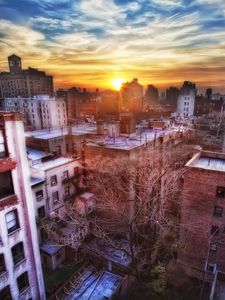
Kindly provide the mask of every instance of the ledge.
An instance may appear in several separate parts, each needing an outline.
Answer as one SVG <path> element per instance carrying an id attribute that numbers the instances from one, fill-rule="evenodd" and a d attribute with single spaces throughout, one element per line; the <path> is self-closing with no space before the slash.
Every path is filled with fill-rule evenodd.
<path id="1" fill-rule="evenodd" d="M 1 173 L 12 170 L 16 167 L 16 161 L 8 157 L 4 158 L 1 158 L 0 161 L 0 173 Z"/>
<path id="2" fill-rule="evenodd" d="M 6 206 L 11 206 L 17 204 L 18 204 L 18 200 L 17 196 L 13 194 L 13 195 L 8 196 L 0 199 L 0 212 L 2 209 L 3 211 Z"/>

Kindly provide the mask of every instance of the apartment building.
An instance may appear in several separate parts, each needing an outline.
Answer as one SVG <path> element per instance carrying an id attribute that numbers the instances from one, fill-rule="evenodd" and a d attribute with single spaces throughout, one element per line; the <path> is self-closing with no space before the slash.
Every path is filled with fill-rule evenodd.
<path id="1" fill-rule="evenodd" d="M 66 103 L 61 99 L 55 98 L 48 95 L 39 95 L 27 98 L 21 97 L 14 97 L 2 99 L 0 102 L 0 108 L 5 111 L 15 112 L 19 112 L 23 114 L 24 119 L 25 129 L 36 130 L 54 128 L 62 127 L 67 125 L 67 120 Z"/>
<path id="2" fill-rule="evenodd" d="M 179 262 L 183 267 L 187 274 L 192 277 L 196 277 L 204 281 L 212 281 L 214 273 L 217 271 L 225 272 L 225 262 L 224 258 L 225 248 L 225 184 L 225 155 L 222 153 L 203 151 L 196 154 L 186 165 L 186 171 L 184 174 L 184 181 L 183 194 L 181 206 L 180 249 L 179 258 Z"/>
<path id="3" fill-rule="evenodd" d="M 56 216 L 61 219 L 65 216 L 66 213 L 65 202 L 74 197 L 79 193 L 79 188 L 80 170 L 81 166 L 80 162 L 76 159 L 68 157 L 49 157 L 46 159 L 47 155 L 45 156 L 41 156 L 41 151 L 30 149 L 27 151 L 29 152 L 28 156 L 29 160 L 31 176 L 32 180 L 32 187 L 36 211 L 36 217 L 41 218 L 47 216 Z M 37 158 L 37 153 L 40 152 L 40 159 Z"/>
<path id="4" fill-rule="evenodd" d="M 14 54 L 8 57 L 9 72 L 0 72 L 0 97 L 4 98 L 9 97 L 15 97 L 19 96 L 24 97 L 32 97 L 36 95 L 43 94 L 53 95 L 53 78 L 51 75 L 47 75 L 44 71 L 40 71 L 35 68 L 22 69 L 21 58 Z"/>
<path id="5" fill-rule="evenodd" d="M 28 160 L 27 161 L 22 115 L 15 113 L 5 113 L 0 113 L 0 299 L 45 299 L 45 293 L 39 249 L 35 219 L 35 211 L 32 199 L 32 194 L 29 180 L 30 180 Z"/>
<path id="6" fill-rule="evenodd" d="M 190 117 L 194 115 L 195 100 L 196 94 L 196 92 L 197 92 L 195 84 L 191 83 L 192 82 L 185 81 L 180 91 L 177 101 L 177 112 L 178 116 L 183 117 L 181 118 Z"/>

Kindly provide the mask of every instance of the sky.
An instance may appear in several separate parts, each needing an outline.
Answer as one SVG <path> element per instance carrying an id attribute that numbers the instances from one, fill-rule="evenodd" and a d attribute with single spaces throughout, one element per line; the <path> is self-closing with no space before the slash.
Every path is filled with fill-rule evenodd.
<path id="1" fill-rule="evenodd" d="M 225 92 L 225 0 L 219 0 L 91 0 L 0 0 L 0 71 L 8 70 L 7 57 L 14 53 L 22 57 L 23 68 L 30 66 L 46 71 L 54 76 L 55 88 L 76 86 L 87 87 L 97 87 L 103 89 L 112 87 L 112 81 L 117 78 L 121 78 L 125 81 L 129 81 L 133 78 L 138 78 L 143 85 L 153 84 L 162 90 L 169 86 L 181 86 L 183 81 L 187 80 L 195 82 L 200 91 L 210 86 L 216 91 Z"/>

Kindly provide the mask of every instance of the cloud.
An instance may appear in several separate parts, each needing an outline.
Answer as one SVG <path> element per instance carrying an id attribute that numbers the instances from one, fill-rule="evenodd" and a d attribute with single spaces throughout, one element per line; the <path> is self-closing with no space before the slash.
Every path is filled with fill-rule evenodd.
<path id="1" fill-rule="evenodd" d="M 183 1 L 179 0 L 150 0 L 150 4 L 151 4 L 159 6 L 166 8 L 164 9 L 171 8 L 184 7 Z"/>
<path id="2" fill-rule="evenodd" d="M 201 81 L 200 76 L 206 81 L 206 75 L 215 83 L 216 69 L 221 77 L 225 63 L 225 33 L 222 27 L 218 25 L 217 14 L 211 13 L 212 5 L 219 5 L 223 6 L 223 2 L 218 0 L 212 0 L 208 6 L 205 0 L 196 0 L 195 4 L 187 5 L 187 1 L 159 0 L 145 1 L 139 0 L 127 2 L 122 4 L 112 0 L 82 0 L 78 1 L 55 0 L 33 1 L 33 5 L 42 6 L 43 13 L 29 16 L 27 20 L 18 24 L 12 21 L 0 20 L 0 68 L 4 68 L 6 57 L 13 52 L 23 56 L 27 64 L 47 70 L 55 76 L 57 85 L 70 85 L 74 82 L 90 85 L 105 85 L 115 73 L 125 78 L 140 77 L 146 85 L 150 80 L 162 84 L 180 81 L 183 76 L 190 76 L 193 69 L 193 78 L 182 78 Z M 64 3 L 59 11 L 55 8 Z"/>

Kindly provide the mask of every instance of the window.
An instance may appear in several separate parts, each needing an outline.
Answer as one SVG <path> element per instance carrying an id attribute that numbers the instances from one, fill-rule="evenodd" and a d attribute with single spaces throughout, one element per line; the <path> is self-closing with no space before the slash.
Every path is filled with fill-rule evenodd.
<path id="1" fill-rule="evenodd" d="M 65 196 L 69 196 L 70 194 L 70 189 L 69 185 L 66 185 L 64 188 L 64 194 Z"/>
<path id="2" fill-rule="evenodd" d="M 8 229 L 8 234 L 9 234 L 18 229 L 19 227 L 19 223 L 17 210 L 14 210 L 10 212 L 5 215 L 6 221 L 7 231 Z"/>
<path id="3" fill-rule="evenodd" d="M 79 173 L 79 167 L 75 167 L 74 170 L 74 176 L 77 176 Z"/>
<path id="4" fill-rule="evenodd" d="M 216 196 L 222 198 L 224 198 L 225 196 L 225 187 L 217 187 Z"/>
<path id="5" fill-rule="evenodd" d="M 38 217 L 40 218 L 44 218 L 45 216 L 45 206 L 40 206 L 42 207 L 39 207 L 37 211 L 38 213 Z"/>
<path id="6" fill-rule="evenodd" d="M 214 243 L 210 243 L 210 251 L 216 252 L 217 250 L 217 245 Z"/>
<path id="7" fill-rule="evenodd" d="M 216 225 L 212 225 L 211 230 L 211 234 L 214 235 L 218 235 L 219 231 L 219 227 Z"/>
<path id="8" fill-rule="evenodd" d="M 12 181 L 11 172 L 9 171 L 1 173 L 0 174 L 0 199 L 14 194 L 14 190 Z"/>
<path id="9" fill-rule="evenodd" d="M 0 158 L 5 157 L 6 155 L 6 149 L 4 135 L 4 131 L 2 130 L 0 130 Z"/>
<path id="10" fill-rule="evenodd" d="M 77 148 L 76 143 L 73 143 L 72 145 L 72 149 L 74 157 L 77 157 Z"/>
<path id="11" fill-rule="evenodd" d="M 38 202 L 43 200 L 43 190 L 40 190 L 36 192 L 36 201 Z"/>
<path id="12" fill-rule="evenodd" d="M 65 172 L 64 170 L 62 177 L 63 179 L 67 179 L 69 176 L 68 170 L 66 170 Z"/>
<path id="13" fill-rule="evenodd" d="M 57 156 L 60 156 L 61 154 L 61 146 L 59 145 L 55 147 L 55 152 Z"/>
<path id="14" fill-rule="evenodd" d="M 52 176 L 51 177 L 50 182 L 51 180 L 51 186 L 53 186 L 57 185 L 57 176 L 56 175 Z"/>
<path id="15" fill-rule="evenodd" d="M 6 271 L 5 263 L 4 256 L 3 254 L 0 254 L 0 274 Z"/>
<path id="16" fill-rule="evenodd" d="M 221 217 L 223 212 L 223 208 L 219 206 L 214 206 L 214 211 L 213 215 L 219 217 Z"/>
<path id="17" fill-rule="evenodd" d="M 8 287 L 7 285 L 4 289 L 0 290 L 0 299 L 8 300 L 12 300 L 10 289 L 9 285 Z"/>
<path id="18" fill-rule="evenodd" d="M 214 274 L 216 271 L 216 264 L 210 263 L 208 263 L 207 268 L 208 271 Z"/>
<path id="19" fill-rule="evenodd" d="M 52 198 L 53 204 L 57 204 L 59 202 L 58 191 L 52 193 Z"/>
<path id="20" fill-rule="evenodd" d="M 23 243 L 21 242 L 19 243 L 14 246 L 13 246 L 11 250 L 14 264 L 15 265 L 24 259 L 25 255 L 24 257 L 24 252 Z"/>
<path id="21" fill-rule="evenodd" d="M 28 286 L 29 288 L 29 284 L 27 272 L 24 273 L 17 278 L 17 282 L 18 288 L 20 293 L 26 289 Z"/>

